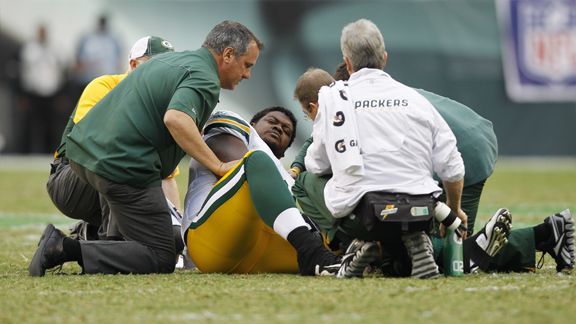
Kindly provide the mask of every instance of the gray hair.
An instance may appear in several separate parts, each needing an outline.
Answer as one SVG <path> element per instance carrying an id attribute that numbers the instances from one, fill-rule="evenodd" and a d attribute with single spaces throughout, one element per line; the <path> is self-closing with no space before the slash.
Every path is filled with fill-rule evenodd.
<path id="1" fill-rule="evenodd" d="M 246 54 L 248 46 L 251 41 L 255 41 L 260 51 L 263 47 L 262 42 L 256 38 L 256 36 L 245 26 L 237 22 L 227 20 L 220 23 L 213 28 L 206 37 L 202 47 L 208 48 L 213 50 L 220 55 L 227 47 L 233 48 L 238 56 Z"/>
<path id="2" fill-rule="evenodd" d="M 353 70 L 357 71 L 363 68 L 375 68 L 380 69 L 384 68 L 385 62 L 385 45 L 383 37 L 379 29 L 372 21 L 365 19 L 361 19 L 345 26 L 342 31 L 341 38 L 341 48 L 342 54 L 350 60 Z"/>

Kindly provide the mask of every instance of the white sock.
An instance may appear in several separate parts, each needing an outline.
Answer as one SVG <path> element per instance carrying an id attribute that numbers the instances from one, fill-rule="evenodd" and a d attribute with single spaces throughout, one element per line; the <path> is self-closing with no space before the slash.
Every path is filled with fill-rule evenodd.
<path id="1" fill-rule="evenodd" d="M 280 213 L 275 220 L 273 226 L 274 231 L 285 239 L 287 239 L 289 233 L 293 230 L 299 227 L 306 226 L 309 230 L 310 227 L 304 220 L 297 208 L 289 208 Z"/>

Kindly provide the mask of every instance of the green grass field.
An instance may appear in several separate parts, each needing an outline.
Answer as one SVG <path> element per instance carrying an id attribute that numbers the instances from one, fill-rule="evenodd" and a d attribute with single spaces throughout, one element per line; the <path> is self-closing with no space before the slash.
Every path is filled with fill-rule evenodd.
<path id="1" fill-rule="evenodd" d="M 170 322 L 192 321 L 205 322 L 301 322 L 411 323 L 415 322 L 448 323 L 565 323 L 572 321 L 576 310 L 576 283 L 573 275 L 556 275 L 552 258 L 547 257 L 544 268 L 529 274 L 486 274 L 430 280 L 371 278 L 348 280 L 290 275 L 218 275 L 179 270 L 170 275 L 78 275 L 79 266 L 65 265 L 63 274 L 48 274 L 42 278 L 28 277 L 27 268 L 44 225 L 51 222 L 63 229 L 74 222 L 57 213 L 44 190 L 48 168 L 4 161 L 0 156 L 0 323 L 75 322 L 99 323 Z M 498 207 L 507 207 L 512 211 L 516 228 L 538 223 L 547 215 L 565 208 L 576 211 L 576 164 L 574 160 L 531 163 L 513 160 L 499 163 L 495 173 L 486 184 L 477 223 L 479 228 Z M 184 171 L 178 182 L 183 185 L 187 176 Z"/>

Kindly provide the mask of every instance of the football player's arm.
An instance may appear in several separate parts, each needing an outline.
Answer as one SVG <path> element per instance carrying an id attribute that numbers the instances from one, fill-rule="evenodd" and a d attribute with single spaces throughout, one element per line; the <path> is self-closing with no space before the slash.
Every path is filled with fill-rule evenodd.
<path id="1" fill-rule="evenodd" d="M 304 143 L 291 165 L 290 173 L 293 178 L 295 179 L 301 172 L 306 171 L 305 162 L 304 162 L 307 151 L 313 140 L 310 136 Z"/>
<path id="2" fill-rule="evenodd" d="M 206 143 L 208 146 L 216 155 L 220 160 L 225 162 L 234 161 L 241 159 L 248 151 L 246 146 L 243 141 L 236 137 L 232 135 L 223 133 L 223 134 L 216 135 L 207 139 Z"/>
<path id="3" fill-rule="evenodd" d="M 237 161 L 226 162 L 222 162 L 208 146 L 204 141 L 196 124 L 190 115 L 175 109 L 168 109 L 164 116 L 164 122 L 175 141 L 186 153 L 218 176 L 224 175 L 227 171 L 231 169 Z"/>

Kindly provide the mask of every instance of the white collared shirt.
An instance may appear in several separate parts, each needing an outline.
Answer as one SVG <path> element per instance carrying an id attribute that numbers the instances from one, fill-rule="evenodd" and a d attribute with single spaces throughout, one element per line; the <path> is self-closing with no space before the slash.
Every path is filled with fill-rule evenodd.
<path id="1" fill-rule="evenodd" d="M 456 147 L 456 140 L 451 130 L 432 104 L 414 90 L 394 80 L 382 70 L 365 68 L 352 74 L 348 82 L 349 89 L 348 94 L 354 109 L 359 135 L 359 144 L 364 164 L 364 175 L 335 173 L 326 186 L 324 192 L 327 207 L 335 217 L 343 217 L 349 215 L 365 193 L 373 191 L 384 191 L 394 193 L 439 195 L 442 190 L 433 178 L 434 171 L 442 180 L 451 182 L 461 180 L 464 175 L 464 165 L 459 152 Z M 314 123 L 313 142 L 308 149 L 305 161 L 307 170 L 320 175 L 330 172 L 331 164 L 326 162 L 328 150 L 336 150 L 336 143 L 326 143 L 327 135 L 319 133 L 325 131 L 325 127 L 316 129 L 317 125 L 326 125 L 327 121 L 334 120 L 335 116 L 326 116 L 320 113 Z M 343 143 L 348 146 L 352 143 Z M 343 149 L 340 144 L 339 150 Z"/>

